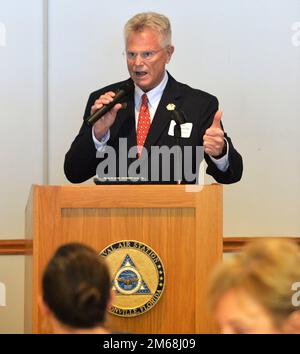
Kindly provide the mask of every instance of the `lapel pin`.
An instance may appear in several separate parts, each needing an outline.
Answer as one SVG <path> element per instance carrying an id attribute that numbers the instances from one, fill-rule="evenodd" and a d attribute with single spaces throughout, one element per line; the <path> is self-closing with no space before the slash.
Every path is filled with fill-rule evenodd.
<path id="1" fill-rule="evenodd" d="M 166 107 L 168 111 L 172 111 L 175 110 L 176 106 L 175 104 L 171 103 L 169 103 Z"/>

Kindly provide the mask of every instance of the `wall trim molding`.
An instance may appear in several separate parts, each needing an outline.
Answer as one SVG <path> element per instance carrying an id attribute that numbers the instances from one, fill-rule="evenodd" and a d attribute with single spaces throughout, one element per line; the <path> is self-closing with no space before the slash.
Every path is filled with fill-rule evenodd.
<path id="1" fill-rule="evenodd" d="M 290 239 L 296 241 L 299 245 L 300 247 L 300 237 L 296 236 L 259 236 L 257 237 L 225 237 L 223 243 L 223 251 L 226 252 L 232 252 L 239 251 L 248 243 L 259 239 L 268 238 L 279 238 Z"/>
<path id="2" fill-rule="evenodd" d="M 0 255 L 24 255 L 32 252 L 32 241 L 23 239 L 13 240 L 7 239 L 9 240 L 0 240 Z M 241 250 L 247 243 L 253 241 L 262 237 L 225 237 L 223 243 L 223 248 L 224 252 L 233 252 Z M 286 238 L 294 240 L 300 245 L 300 237 L 296 237 L 284 236 L 280 237 L 268 236 L 262 236 L 265 238 Z"/>
<path id="3" fill-rule="evenodd" d="M 0 255 L 24 255 L 28 253 L 32 248 L 32 241 L 28 240 L 21 239 L 19 240 L 12 240 L 8 239 L 10 240 L 0 240 Z"/>

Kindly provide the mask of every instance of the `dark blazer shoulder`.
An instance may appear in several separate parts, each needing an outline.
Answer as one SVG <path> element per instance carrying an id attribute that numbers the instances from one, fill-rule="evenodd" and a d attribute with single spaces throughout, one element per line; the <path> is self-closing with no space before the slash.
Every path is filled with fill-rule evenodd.
<path id="1" fill-rule="evenodd" d="M 178 81 L 168 72 L 169 79 L 170 85 L 177 88 L 182 94 L 187 93 L 191 93 L 205 97 L 209 99 L 216 98 L 215 96 L 205 91 L 198 89 L 192 87 L 184 83 Z"/>

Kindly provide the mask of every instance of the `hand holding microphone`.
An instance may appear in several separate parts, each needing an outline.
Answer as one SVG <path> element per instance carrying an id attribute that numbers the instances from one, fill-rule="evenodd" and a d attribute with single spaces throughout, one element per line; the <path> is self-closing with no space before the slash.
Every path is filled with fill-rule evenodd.
<path id="1" fill-rule="evenodd" d="M 116 118 L 117 113 L 122 107 L 122 103 L 117 103 L 109 110 L 96 120 L 93 126 L 94 130 L 95 137 L 99 140 L 104 136 L 113 124 Z M 111 91 L 100 96 L 100 98 L 96 100 L 94 104 L 91 109 L 91 117 L 95 116 L 95 114 L 105 107 L 114 102 L 115 93 Z M 88 125 L 92 125 L 88 120 L 87 121 Z"/>
<path id="2" fill-rule="evenodd" d="M 91 116 L 84 121 L 89 125 L 94 127 L 94 131 L 95 137 L 99 140 L 105 135 L 114 122 L 116 118 L 117 113 L 122 107 L 121 103 L 132 91 L 134 87 L 132 83 L 127 83 L 115 93 L 115 92 L 110 91 L 100 96 L 95 102 L 91 109 Z"/>

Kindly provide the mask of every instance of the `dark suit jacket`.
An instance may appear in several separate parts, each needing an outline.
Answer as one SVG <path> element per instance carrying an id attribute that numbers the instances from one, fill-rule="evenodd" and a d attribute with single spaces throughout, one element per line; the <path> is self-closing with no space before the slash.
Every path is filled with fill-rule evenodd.
<path id="1" fill-rule="evenodd" d="M 215 114 L 218 108 L 218 102 L 217 98 L 205 92 L 194 89 L 184 84 L 178 82 L 169 74 L 169 79 L 154 117 L 148 134 L 144 146 L 149 151 L 150 146 L 166 146 L 171 147 L 175 145 L 176 141 L 174 137 L 168 134 L 170 123 L 170 112 L 166 108 L 169 103 L 175 104 L 177 109 L 181 110 L 185 113 L 188 122 L 193 123 L 192 131 L 189 138 L 182 138 L 181 146 L 192 146 L 193 156 L 193 171 L 197 170 L 195 155 L 197 146 L 203 146 L 203 136 L 207 128 L 211 126 Z M 92 137 L 91 128 L 84 122 L 79 133 L 73 142 L 65 157 L 64 169 L 67 179 L 74 183 L 80 183 L 96 175 L 97 166 L 102 159 L 96 158 L 96 151 Z M 119 150 L 119 138 L 127 138 L 128 149 L 136 145 L 136 132 L 134 102 L 134 93 L 127 100 L 127 107 L 120 110 L 117 114 L 116 120 L 110 129 L 110 138 L 107 144 L 115 149 L 117 153 Z M 229 144 L 229 169 L 225 172 L 220 171 L 206 154 L 203 154 L 208 165 L 207 173 L 214 177 L 217 182 L 227 184 L 236 182 L 241 179 L 243 167 L 242 158 L 239 153 L 235 150 L 229 137 L 225 133 L 225 136 Z M 90 115 L 91 108 L 95 101 L 102 94 L 109 91 L 115 91 L 125 82 L 120 82 L 106 87 L 91 94 L 88 101 L 85 112 L 84 119 Z M 170 180 L 174 179 L 174 168 L 170 166 L 171 170 Z M 128 159 L 127 164 L 129 165 L 135 159 Z M 182 167 L 184 164 L 184 159 L 183 157 Z"/>

